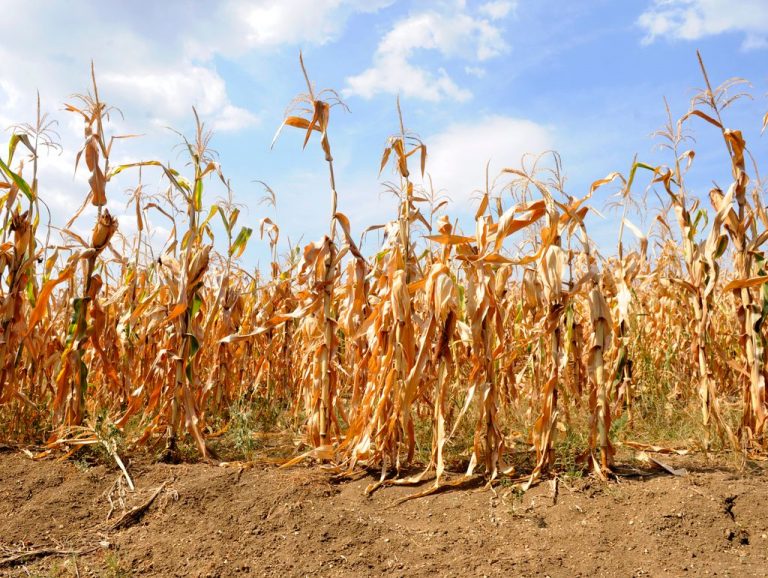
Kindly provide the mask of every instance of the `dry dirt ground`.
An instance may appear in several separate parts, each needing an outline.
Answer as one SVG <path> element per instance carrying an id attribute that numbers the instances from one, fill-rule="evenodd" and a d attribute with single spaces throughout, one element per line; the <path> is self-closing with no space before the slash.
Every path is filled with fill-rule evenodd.
<path id="1" fill-rule="evenodd" d="M 742 469 L 719 467 L 701 457 L 662 458 L 689 472 L 680 478 L 666 473 L 605 483 L 589 478 L 561 480 L 554 498 L 554 483 L 547 481 L 523 494 L 516 486 L 500 484 L 491 491 L 478 487 L 454 490 L 394 505 L 417 488 L 385 487 L 367 498 L 363 492 L 373 477 L 338 483 L 319 468 L 299 467 L 283 471 L 266 465 L 243 470 L 200 464 L 130 464 L 137 491 L 131 493 L 119 479 L 119 471 L 103 465 L 87 467 L 75 462 L 33 461 L 14 450 L 0 453 L 0 576 L 634 576 L 765 576 L 768 572 L 768 474 L 760 465 Z M 154 501 L 136 515 L 127 514 L 133 507 L 145 505 L 154 494 Z"/>

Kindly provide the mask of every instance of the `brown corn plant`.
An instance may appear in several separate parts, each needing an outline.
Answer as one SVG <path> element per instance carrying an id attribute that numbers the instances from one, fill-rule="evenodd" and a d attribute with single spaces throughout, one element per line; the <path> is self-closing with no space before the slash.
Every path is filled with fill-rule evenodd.
<path id="1" fill-rule="evenodd" d="M 270 446 L 284 466 L 314 458 L 345 478 L 376 468 L 380 478 L 365 489 L 427 483 L 412 498 L 481 478 L 490 486 L 505 477 L 526 486 L 575 467 L 608 479 L 628 449 L 680 446 L 765 452 L 767 411 L 765 395 L 768 288 L 764 248 L 768 226 L 758 169 L 740 131 L 726 128 L 725 117 L 739 83 L 731 81 L 713 89 L 702 65 L 706 87 L 679 121 L 670 120 L 660 133 L 669 165 L 653 166 L 633 159 L 627 176 L 614 172 L 575 195 L 567 187 L 559 156 L 552 153 L 531 157 L 486 179 L 473 215 L 459 220 L 427 174 L 427 147 L 407 125 L 398 99 L 396 129 L 371 173 L 392 171 L 382 186 L 398 198 L 391 221 L 365 230 L 384 233 L 376 249 L 353 236 L 354 224 L 340 209 L 329 136 L 330 110 L 341 102 L 335 91 L 316 91 L 300 58 L 307 91 L 292 102 L 281 126 L 301 129 L 305 147 L 315 132 L 329 172 L 330 218 L 327 236 L 298 248 L 281 231 L 276 212 L 246 217 L 211 145 L 211 134 L 197 115 L 195 136 L 182 142 L 189 165 L 181 171 L 153 160 L 110 167 L 109 109 L 100 98 L 92 70 L 92 90 L 66 109 L 83 118 L 85 142 L 77 157 L 89 174 L 89 189 L 83 205 L 62 230 L 45 224 L 45 182 L 38 182 L 39 150 L 56 146 L 52 123 L 39 110 L 34 124 L 13 127 L 7 155 L 0 158 L 0 435 L 13 441 L 49 442 L 47 452 L 100 444 L 129 477 L 119 452 L 145 446 L 174 461 L 190 447 L 213 462 L 260 458 L 255 449 Z M 686 182 L 696 156 L 685 138 L 696 121 L 717 127 L 731 165 L 731 179 L 700 199 Z M 594 242 L 591 219 L 600 218 L 596 191 L 615 187 L 620 215 L 616 248 Z M 116 195 L 110 181 L 120 172 L 130 181 L 128 206 L 138 225 L 134 238 L 124 238 L 105 203 Z M 252 269 L 243 258 L 255 227 L 269 252 L 268 270 Z M 97 208 L 92 234 L 81 236 L 73 223 L 91 204 Z M 651 175 L 641 203 L 634 188 L 643 174 Z M 268 202 L 275 206 L 276 194 L 267 187 Z"/>
<path id="2" fill-rule="evenodd" d="M 331 108 L 336 105 L 347 108 L 336 92 L 330 89 L 325 89 L 316 94 L 307 72 L 301 53 L 300 64 L 307 86 L 307 93 L 300 94 L 290 104 L 284 120 L 273 140 L 273 146 L 284 125 L 306 130 L 303 146 L 307 145 L 314 130 L 320 133 L 320 142 L 329 170 L 331 201 L 330 233 L 319 244 L 305 249 L 303 272 L 308 273 L 310 268 L 315 273 L 314 278 L 305 274 L 303 278 L 312 284 L 312 290 L 322 295 L 322 311 L 313 309 L 313 313 L 319 317 L 323 340 L 318 344 L 314 357 L 313 380 L 317 383 L 316 391 L 309 393 L 306 398 L 311 417 L 308 426 L 309 437 L 323 446 L 329 445 L 334 419 L 333 408 L 337 387 L 337 371 L 336 366 L 337 348 L 332 305 L 337 269 L 337 253 L 335 243 L 338 199 L 332 154 L 327 132 Z M 293 112 L 306 115 L 296 117 Z"/>
<path id="3" fill-rule="evenodd" d="M 107 140 L 104 131 L 104 121 L 109 119 L 110 108 L 99 99 L 95 73 L 93 66 L 91 70 L 93 93 L 77 96 L 82 106 L 67 104 L 66 109 L 83 117 L 85 142 L 76 159 L 76 167 L 83 156 L 90 175 L 89 180 L 90 190 L 88 198 L 98 211 L 90 242 L 84 252 L 74 258 L 84 263 L 83 290 L 79 297 L 75 297 L 72 302 L 73 312 L 56 382 L 56 394 L 53 407 L 55 422 L 65 427 L 82 425 L 85 415 L 86 392 L 89 386 L 88 367 L 84 359 L 89 341 L 93 343 L 99 352 L 98 339 L 103 327 L 103 313 L 98 303 L 98 296 L 103 284 L 102 277 L 95 272 L 98 257 L 108 245 L 117 229 L 118 223 L 105 208 L 107 175 L 109 171 L 109 156 L 114 139 Z M 111 368 L 111 364 L 102 356 L 106 367 Z M 110 378 L 115 379 L 116 374 L 111 370 Z"/>

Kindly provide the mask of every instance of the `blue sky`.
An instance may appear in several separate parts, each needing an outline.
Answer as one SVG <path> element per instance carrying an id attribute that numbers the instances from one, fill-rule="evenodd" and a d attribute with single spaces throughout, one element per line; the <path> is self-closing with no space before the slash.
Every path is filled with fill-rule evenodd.
<path id="1" fill-rule="evenodd" d="M 676 117 L 686 112 L 695 88 L 703 86 L 694 51 L 700 48 L 714 84 L 735 76 L 750 79 L 754 100 L 740 102 L 725 116 L 728 126 L 742 129 L 757 159 L 766 158 L 768 135 L 760 138 L 760 120 L 768 108 L 768 0 L 556 0 L 426 1 L 358 0 L 87 1 L 0 0 L 7 21 L 0 43 L 0 127 L 33 118 L 35 91 L 39 89 L 44 107 L 57 122 L 65 153 L 42 159 L 41 190 L 59 224 L 72 214 L 87 192 L 85 174 L 71 175 L 83 131 L 76 117 L 61 110 L 70 94 L 88 89 L 90 59 L 94 59 L 102 98 L 124 112 L 110 126 L 115 134 L 140 133 L 144 136 L 115 144 L 113 163 L 156 158 L 183 169 L 172 128 L 191 134 L 193 104 L 216 133 L 213 142 L 239 202 L 246 206 L 241 222 L 257 229 L 261 217 L 277 219 L 284 239 L 313 241 L 326 231 L 329 209 L 326 166 L 316 141 L 302 151 L 299 131 L 287 130 L 271 151 L 270 143 L 291 97 L 305 89 L 297 60 L 300 49 L 316 86 L 338 89 L 352 112 L 334 109 L 329 133 L 337 165 L 339 209 L 350 217 L 356 237 L 368 226 L 394 219 L 395 202 L 381 184 L 394 176 L 386 172 L 378 178 L 378 164 L 387 136 L 397 130 L 395 98 L 400 95 L 407 126 L 422 137 L 430 152 L 427 167 L 435 186 L 453 199 L 449 214 L 463 218 L 472 212 L 472 190 L 482 187 L 485 162 L 490 159 L 492 171 L 519 166 L 522 155 L 554 148 L 561 153 L 571 195 L 583 196 L 591 182 L 616 170 L 626 173 L 634 156 L 653 162 L 671 161 L 655 150 L 651 134 L 665 122 L 664 96 Z M 706 193 L 713 180 L 727 187 L 729 174 L 720 136 L 701 122 L 693 122 L 696 156 L 690 182 L 696 193 Z M 135 178 L 127 176 L 109 184 L 110 210 L 119 216 L 122 232 L 136 230 L 125 192 Z M 592 234 L 607 253 L 615 243 L 618 217 L 606 212 L 589 220 Z M 256 179 L 268 182 L 278 195 L 277 212 L 257 203 L 263 192 Z M 254 237 L 244 259 L 250 264 L 267 260 L 266 243 Z M 601 211 L 614 189 L 605 187 L 592 204 Z M 206 197 L 211 203 L 223 191 L 212 181 Z M 86 211 L 77 226 L 88 231 L 93 217 Z M 147 186 L 160 184 L 160 177 L 145 172 Z"/>

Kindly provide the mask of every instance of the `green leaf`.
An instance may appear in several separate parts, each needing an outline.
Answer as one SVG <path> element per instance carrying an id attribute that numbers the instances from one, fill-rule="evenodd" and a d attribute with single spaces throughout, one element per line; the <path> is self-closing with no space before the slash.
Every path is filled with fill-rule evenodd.
<path id="1" fill-rule="evenodd" d="M 124 170 L 130 168 L 142 167 L 149 166 L 157 166 L 162 168 L 166 171 L 171 173 L 175 176 L 177 173 L 172 169 L 167 169 L 158 161 L 142 161 L 140 162 L 124 164 L 118 166 L 112 169 L 109 174 L 110 178 L 120 173 Z"/>
<path id="2" fill-rule="evenodd" d="M 0 159 L 0 169 L 2 169 L 9 178 L 11 178 L 16 185 L 25 195 L 32 203 L 35 200 L 34 195 L 30 187 L 24 179 L 20 176 L 15 173 Z"/>
<path id="3" fill-rule="evenodd" d="M 212 230 L 208 225 L 203 228 L 204 233 L 208 236 L 212 243 L 215 241 L 215 238 Z"/>
<path id="4" fill-rule="evenodd" d="M 704 225 L 702 229 L 708 225 L 708 215 L 704 209 L 699 209 L 696 214 L 696 216 L 692 225 L 694 230 L 694 234 L 700 230 L 699 224 L 702 219 L 704 220 Z"/>
<path id="5" fill-rule="evenodd" d="M 79 375 L 79 386 L 81 398 L 87 392 L 88 384 L 88 368 L 83 359 L 84 352 L 81 350 L 78 355 Z"/>
<path id="6" fill-rule="evenodd" d="M 239 232 L 235 241 L 229 249 L 229 256 L 237 258 L 242 255 L 246 245 L 247 245 L 253 231 L 250 227 L 242 227 Z"/>
<path id="7" fill-rule="evenodd" d="M 240 209 L 235 208 L 232 212 L 230 216 L 229 222 L 229 226 L 228 230 L 232 230 L 234 227 L 239 217 L 240 211 Z"/>
<path id="8" fill-rule="evenodd" d="M 212 205 L 206 218 L 201 224 L 200 227 L 202 228 L 207 226 L 210 221 L 220 210 L 219 206 L 215 204 L 213 205 Z"/>
<path id="9" fill-rule="evenodd" d="M 17 146 L 20 141 L 34 154 L 34 149 L 29 139 L 28 135 L 24 134 L 12 134 L 9 144 L 9 150 L 8 165 L 12 164 L 12 160 Z"/>
<path id="10" fill-rule="evenodd" d="M 202 306 L 203 302 L 202 298 L 197 294 L 195 294 L 192 305 L 191 314 L 190 318 L 194 318 L 200 310 L 201 306 Z"/>
<path id="11" fill-rule="evenodd" d="M 192 365 L 192 360 L 200 349 L 200 344 L 196 337 L 191 333 L 187 333 L 183 334 L 189 339 L 189 354 L 187 360 L 185 373 L 189 382 L 193 382 Z"/>
<path id="12" fill-rule="evenodd" d="M 650 171 L 656 174 L 657 168 L 642 162 L 635 162 L 631 168 L 629 178 L 627 182 L 627 190 L 631 190 L 632 185 L 634 181 L 637 168 L 642 168 Z"/>
<path id="13" fill-rule="evenodd" d="M 221 220 L 225 229 L 227 232 L 228 236 L 231 235 L 231 227 L 229 222 L 226 216 L 222 210 L 219 214 L 220 214 Z"/>
<path id="14" fill-rule="evenodd" d="M 718 240 L 718 243 L 715 252 L 714 258 L 717 259 L 721 257 L 724 253 L 727 247 L 728 243 L 728 239 L 727 235 L 721 235 Z"/>
<path id="15" fill-rule="evenodd" d="M 75 339 L 78 338 L 78 330 L 80 323 L 84 321 L 86 298 L 75 298 L 73 301 L 73 311 L 69 326 L 68 327 L 68 336 L 66 341 L 67 345 L 72 344 Z"/>
<path id="16" fill-rule="evenodd" d="M 26 286 L 27 300 L 34 306 L 36 299 L 35 284 L 31 279 L 27 282 Z"/>
<path id="17" fill-rule="evenodd" d="M 195 210 L 200 211 L 202 208 L 202 203 L 203 183 L 201 179 L 196 179 L 195 184 L 193 198 L 193 206 Z"/>
<path id="18" fill-rule="evenodd" d="M 190 341 L 190 357 L 194 357 L 200 349 L 200 343 L 194 335 L 190 333 L 189 335 Z"/>
<path id="19" fill-rule="evenodd" d="M 242 255 L 246 247 L 248 241 L 252 233 L 252 229 L 247 227 L 242 227 L 235 241 L 231 247 L 230 246 L 229 255 L 238 258 Z"/>

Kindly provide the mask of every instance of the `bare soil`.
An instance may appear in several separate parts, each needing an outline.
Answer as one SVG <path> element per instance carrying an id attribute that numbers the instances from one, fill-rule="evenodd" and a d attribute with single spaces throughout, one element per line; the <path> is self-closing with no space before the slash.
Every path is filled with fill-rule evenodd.
<path id="1" fill-rule="evenodd" d="M 746 468 L 720 467 L 702 457 L 662 458 L 677 468 L 687 468 L 687 476 L 661 473 L 605 483 L 589 477 L 564 479 L 556 486 L 549 480 L 522 494 L 518 487 L 502 483 L 491 491 L 480 486 L 456 489 L 395 505 L 397 501 L 421 488 L 388 486 L 368 497 L 363 494 L 372 477 L 338 483 L 319 467 L 297 467 L 285 470 L 263 465 L 243 470 L 200 464 L 173 465 L 141 463 L 128 465 L 137 489 L 129 492 L 117 469 L 102 465 L 87 467 L 68 461 L 34 461 L 15 451 L 0 452 L 0 576 L 479 576 L 765 576 L 768 571 L 768 477 L 760 464 Z M 125 515 L 135 506 L 146 505 L 154 494 L 156 499 L 136 515 Z M 36 550 L 40 557 L 26 556 Z"/>

